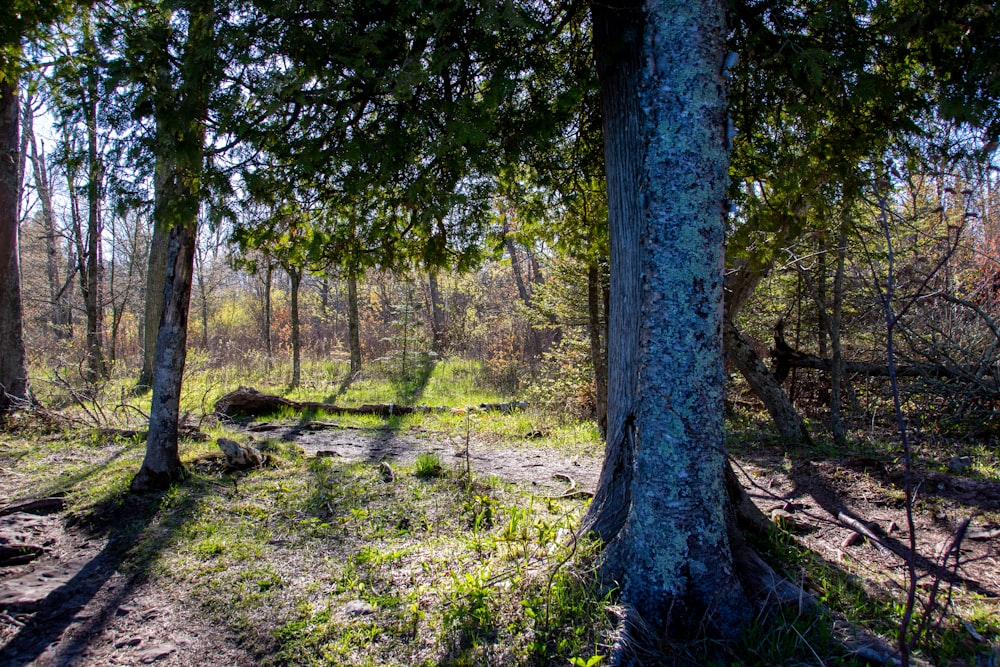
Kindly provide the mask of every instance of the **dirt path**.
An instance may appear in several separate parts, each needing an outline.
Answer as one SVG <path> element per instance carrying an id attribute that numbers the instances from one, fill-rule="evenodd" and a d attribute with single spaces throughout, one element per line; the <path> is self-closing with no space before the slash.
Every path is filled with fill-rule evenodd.
<path id="1" fill-rule="evenodd" d="M 27 564 L 0 568 L 0 667 L 35 665 L 42 667 L 95 667 L 109 665 L 156 665 L 161 667 L 213 665 L 240 667 L 258 664 L 252 655 L 240 648 L 233 637 L 211 625 L 185 602 L 185 590 L 164 589 L 161 581 L 140 581 L 118 571 L 124 557 L 114 543 L 67 525 L 62 514 L 38 515 L 20 512 L 0 517 L 0 544 L 30 543 L 46 547 L 43 556 Z M 321 424 L 304 427 L 278 424 L 258 424 L 252 429 L 254 438 L 275 438 L 298 444 L 308 455 L 333 456 L 346 461 L 386 462 L 394 466 L 412 463 L 421 452 L 436 452 L 444 462 L 464 469 L 467 462 L 475 474 L 516 482 L 547 496 L 566 490 L 567 481 L 553 477 L 559 473 L 575 481 L 579 490 L 592 490 L 599 474 L 599 460 L 536 447 L 500 448 L 472 441 L 467 460 L 465 441 L 424 432 L 400 434 L 389 431 L 333 427 Z"/>

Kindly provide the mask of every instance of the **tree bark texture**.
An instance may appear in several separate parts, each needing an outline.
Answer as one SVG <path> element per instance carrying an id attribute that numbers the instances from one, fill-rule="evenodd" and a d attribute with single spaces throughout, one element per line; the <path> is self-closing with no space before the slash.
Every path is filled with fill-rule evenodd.
<path id="1" fill-rule="evenodd" d="M 30 399 L 23 336 L 23 317 L 19 257 L 18 203 L 20 194 L 18 186 L 19 142 L 19 98 L 15 81 L 0 80 L 0 414 L 7 413 Z"/>
<path id="2" fill-rule="evenodd" d="M 623 525 L 611 535 L 605 533 L 604 575 L 618 582 L 625 607 L 657 635 L 694 633 L 704 621 L 715 634 L 735 635 L 749 615 L 748 599 L 736 574 L 730 543 L 723 440 L 723 344 L 724 202 L 727 188 L 726 97 L 722 73 L 725 50 L 725 6 L 717 0 L 651 1 L 640 7 L 594 7 L 594 25 L 605 116 L 612 269 L 612 330 L 609 336 L 609 448 L 631 442 L 632 456 L 623 457 L 632 473 L 607 475 L 607 461 L 599 485 L 630 483 Z M 609 74 L 636 82 L 638 91 L 614 102 L 605 86 Z M 630 139 L 612 130 L 616 113 L 632 118 L 618 127 L 635 131 Z M 626 141 L 632 150 L 619 156 L 616 141 Z M 623 36 L 635 44 L 625 50 Z"/>
<path id="3" fill-rule="evenodd" d="M 642 176 L 643 134 L 638 88 L 641 59 L 642 20 L 641 3 L 634 0 L 614 9 L 603 3 L 592 3 L 593 40 L 599 76 L 605 151 L 610 237 L 610 297 L 608 307 L 608 406 L 605 458 L 595 496 L 583 521 L 583 529 L 594 532 L 608 542 L 622 529 L 629 508 L 635 443 L 635 404 L 639 338 L 640 304 L 640 266 L 642 250 L 640 221 L 643 213 L 638 185 Z"/>

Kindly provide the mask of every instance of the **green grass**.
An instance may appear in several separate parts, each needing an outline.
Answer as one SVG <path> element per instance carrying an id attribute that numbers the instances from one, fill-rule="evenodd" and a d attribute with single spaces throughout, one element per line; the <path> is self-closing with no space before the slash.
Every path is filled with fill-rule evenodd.
<path id="1" fill-rule="evenodd" d="M 181 403 L 212 440 L 182 442 L 181 452 L 190 476 L 164 496 L 139 502 L 126 489 L 144 454 L 142 440 L 64 426 L 26 423 L 3 434 L 0 444 L 0 477 L 13 498 L 66 493 L 72 516 L 116 538 L 123 554 L 121 569 L 183 592 L 186 598 L 270 665 L 601 665 L 614 629 L 614 591 L 599 588 L 594 577 L 598 546 L 572 537 L 585 508 L 585 501 L 545 498 L 495 480 L 470 479 L 447 468 L 436 455 L 425 455 L 387 480 L 376 465 L 306 457 L 292 444 L 263 442 L 272 464 L 259 470 L 230 474 L 217 465 L 214 438 L 233 434 L 204 415 L 218 395 L 242 385 L 283 394 L 287 368 L 214 369 L 195 356 Z M 468 405 L 509 400 L 480 386 L 477 364 L 445 359 L 412 379 L 369 373 L 337 395 L 347 370 L 342 364 L 308 364 L 304 386 L 287 395 L 302 400 L 335 400 L 342 405 L 410 400 L 447 410 L 390 418 L 316 414 L 306 418 L 462 441 L 468 433 L 477 446 L 550 447 L 597 456 L 603 449 L 595 426 L 534 409 L 505 413 L 464 410 Z M 756 546 L 796 581 L 801 580 L 829 608 L 878 633 L 891 637 L 900 616 L 898 599 L 843 563 L 826 563 L 787 534 L 777 531 Z M 741 643 L 720 649 L 729 659 L 719 664 L 851 664 L 832 638 L 830 617 L 785 609 L 755 620 Z M 996 601 L 963 594 L 950 615 L 926 637 L 921 649 L 938 664 L 973 664 L 983 645 L 971 645 L 965 622 L 994 646 L 1000 637 Z M 98 404 L 66 409 L 69 414 L 104 415 L 107 426 L 140 428 L 148 396 L 121 400 L 131 378 L 119 378 L 98 390 Z M 719 647 L 697 645 L 680 651 L 699 665 L 720 654 Z M 986 449 L 969 452 L 986 477 L 995 473 L 995 453 Z M 851 451 L 883 453 L 889 446 L 857 435 Z M 350 616 L 347 604 L 360 600 L 370 605 L 371 613 Z M 287 410 L 268 419 L 301 420 L 302 416 Z"/>

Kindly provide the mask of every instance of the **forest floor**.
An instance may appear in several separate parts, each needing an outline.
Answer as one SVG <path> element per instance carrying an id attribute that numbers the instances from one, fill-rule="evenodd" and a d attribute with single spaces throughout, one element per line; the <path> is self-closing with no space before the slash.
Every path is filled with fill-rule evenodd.
<path id="1" fill-rule="evenodd" d="M 237 623 L 206 601 L 206 584 L 193 584 L 182 575 L 151 566 L 140 545 L 153 542 L 178 544 L 177 527 L 155 519 L 157 508 L 142 500 L 125 498 L 84 520 L 69 510 L 6 513 L 0 517 L 0 545 L 33 544 L 45 548 L 35 560 L 0 568 L 0 665 L 214 665 L 297 664 L 293 655 L 272 656 L 273 639 L 247 640 L 256 634 L 274 637 L 277 627 L 247 627 L 271 622 L 267 616 L 242 617 Z M 903 559 L 909 541 L 903 500 L 904 468 L 890 455 L 871 454 L 814 459 L 809 452 L 789 453 L 776 445 L 736 446 L 733 460 L 754 502 L 781 528 L 782 538 L 765 549 L 788 576 L 831 606 L 854 594 L 862 605 L 898 605 L 906 578 Z M 915 515 L 921 600 L 934 591 L 946 610 L 933 616 L 935 624 L 952 627 L 944 664 L 997 664 L 1000 630 L 1000 479 L 964 470 L 948 471 L 949 460 L 920 459 L 912 481 L 918 492 Z M 469 469 L 478 479 L 492 477 L 518 485 L 529 498 L 560 498 L 570 489 L 592 491 L 600 471 L 599 452 L 583 453 L 487 438 L 446 435 L 417 428 L 404 431 L 345 427 L 335 423 L 280 421 L 243 424 L 241 435 L 299 448 L 304 459 L 324 459 L 332 465 L 362 466 L 374 478 L 382 470 L 389 484 L 429 453 L 457 476 Z M 19 444 L 0 441 L 0 506 L 46 495 L 34 478 L 18 472 Z M 241 503 L 240 488 L 251 478 L 223 473 L 218 456 L 207 453 L 188 463 L 229 504 Z M 109 440 L 83 453 L 54 449 L 38 464 L 63 473 L 62 481 L 73 475 L 73 456 L 112 461 L 136 447 Z M 292 543 L 270 536 L 254 554 L 256 572 L 318 567 L 301 561 Z M 345 623 L 365 623 L 372 610 L 354 600 L 333 609 Z M 855 533 L 837 516 L 843 513 L 862 521 L 879 536 L 883 546 L 850 537 Z M 455 651 L 426 645 L 422 650 L 428 664 L 446 664 Z M 482 653 L 470 664 L 502 664 L 497 657 Z M 216 555 L 202 543 L 197 548 L 202 562 Z M 870 629 L 888 636 L 892 625 L 876 623 Z M 962 541 L 953 549 L 956 532 L 968 518 Z M 579 512 L 586 501 L 575 497 L 571 511 Z M 335 467 L 323 474 L 342 475 L 345 468 Z M 878 615 L 877 609 L 856 612 L 863 616 Z M 393 562 L 398 570 L 408 561 L 402 557 Z M 340 516 L 327 500 L 330 517 Z M 252 594 L 267 594 L 262 583 Z M 411 525 L 404 515 L 395 525 Z M 368 665 L 382 663 L 368 655 Z M 407 662 L 397 656 L 384 662 Z"/>

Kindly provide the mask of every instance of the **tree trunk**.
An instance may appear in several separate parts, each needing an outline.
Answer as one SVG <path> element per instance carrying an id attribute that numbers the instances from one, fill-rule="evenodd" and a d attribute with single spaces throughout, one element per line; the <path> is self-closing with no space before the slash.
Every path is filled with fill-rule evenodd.
<path id="1" fill-rule="evenodd" d="M 176 93 L 182 115 L 171 119 L 171 130 L 157 142 L 167 175 L 160 210 L 164 223 L 170 229 L 163 294 L 163 310 L 159 325 L 153 374 L 153 389 L 145 458 L 131 485 L 132 492 L 166 488 L 184 474 L 178 451 L 179 402 L 186 356 L 186 342 L 198 214 L 201 201 L 200 183 L 204 166 L 205 136 L 209 94 L 214 85 L 217 65 L 214 47 L 215 0 L 191 2 L 187 39 L 179 67 L 185 76 Z M 158 111 L 163 114 L 181 112 L 164 107 Z"/>
<path id="2" fill-rule="evenodd" d="M 595 402 L 597 422 L 602 435 L 606 435 L 607 423 L 607 370 L 602 339 L 602 315 L 600 306 L 602 294 L 599 267 L 595 261 L 588 266 L 588 313 L 591 360 L 594 368 L 595 386 Z"/>
<path id="3" fill-rule="evenodd" d="M 69 336 L 66 330 L 68 305 L 65 298 L 59 273 L 59 252 L 51 190 L 44 152 L 39 150 L 38 143 L 33 131 L 33 111 L 28 103 L 25 108 L 24 119 L 24 127 L 30 138 L 31 159 L 35 183 L 42 210 L 45 232 L 46 254 L 46 274 L 49 288 L 50 308 L 49 318 L 53 336 L 58 340 L 64 340 Z"/>
<path id="4" fill-rule="evenodd" d="M 808 443 L 810 438 L 804 422 L 795 409 L 784 390 L 764 364 L 748 341 L 743 337 L 733 322 L 726 318 L 724 325 L 724 341 L 726 354 L 734 363 L 748 382 L 752 391 L 765 405 L 782 439 L 792 443 Z"/>
<path id="5" fill-rule="evenodd" d="M 207 352 L 208 348 L 208 317 L 209 313 L 208 304 L 208 292 L 204 254 L 200 247 L 196 245 L 195 256 L 195 261 L 197 270 L 195 279 L 198 287 L 202 330 L 202 346 Z"/>
<path id="6" fill-rule="evenodd" d="M 531 299 L 523 275 L 521 263 L 513 237 L 507 231 L 505 222 L 505 243 L 510 259 L 514 280 L 520 297 L 523 303 L 527 306 L 531 306 Z"/>
<path id="7" fill-rule="evenodd" d="M 143 337 L 143 363 L 136 386 L 141 389 L 151 387 L 152 383 L 159 323 L 162 315 L 170 228 L 167 221 L 166 198 L 167 181 L 170 176 L 164 151 L 161 146 L 154 157 L 154 196 L 153 227 L 150 242 L 146 280 Z M 158 50 L 154 57 L 159 81 L 166 82 L 170 80 L 168 36 L 170 32 L 169 20 L 164 20 L 159 32 L 162 41 L 155 46 Z M 169 96 L 169 91 L 161 90 L 156 98 L 160 106 L 156 115 L 156 130 L 158 138 L 167 135 L 167 119 L 173 105 L 164 98 Z M 163 15 L 154 14 L 155 20 L 165 19 Z"/>
<path id="8" fill-rule="evenodd" d="M 600 85 L 605 150 L 610 242 L 610 300 L 608 312 L 608 408 L 605 457 L 595 496 L 583 521 L 583 529 L 594 532 L 608 543 L 622 530 L 631 502 L 635 441 L 636 377 L 639 344 L 641 235 L 643 231 L 637 223 L 644 217 L 638 185 L 642 177 L 643 155 L 643 133 L 638 87 L 638 74 L 640 70 L 643 22 L 640 2 L 632 2 L 618 10 L 600 3 L 592 3 L 593 38 Z"/>
<path id="9" fill-rule="evenodd" d="M 631 485 L 623 523 L 616 532 L 602 534 L 606 541 L 602 572 L 607 581 L 619 581 L 626 612 L 625 637 L 612 652 L 612 663 L 628 661 L 629 628 L 648 627 L 655 635 L 695 633 L 704 622 L 712 633 L 734 636 L 749 617 L 748 599 L 734 569 L 724 480 L 722 326 L 725 218 L 723 212 L 727 181 L 725 82 L 722 77 L 725 39 L 725 6 L 717 0 L 650 3 L 592 7 L 604 112 L 612 262 L 612 331 L 609 341 L 609 447 L 624 448 L 623 430 L 631 431 L 633 473 L 606 474 L 624 458 L 609 456 L 598 487 Z M 633 130 L 633 137 L 622 137 L 624 128 Z"/>
<path id="10" fill-rule="evenodd" d="M 272 289 L 273 267 L 269 257 L 265 257 L 266 263 L 264 275 L 263 312 L 262 333 L 264 342 L 266 357 L 269 364 L 273 356 L 272 333 L 271 334 L 272 324 Z"/>
<path id="11" fill-rule="evenodd" d="M 428 277 L 429 300 L 432 338 L 432 348 L 434 352 L 440 354 L 443 350 L 444 322 L 436 270 L 430 270 Z"/>
<path id="12" fill-rule="evenodd" d="M 350 372 L 351 376 L 360 371 L 362 362 L 360 344 L 360 332 L 357 287 L 357 278 L 352 272 L 347 279 L 348 292 L 347 296 L 348 306 L 348 341 L 350 357 Z"/>
<path id="13" fill-rule="evenodd" d="M 102 193 L 103 167 L 98 147 L 97 127 L 98 95 L 98 76 L 96 65 L 91 64 L 86 67 L 87 86 L 87 99 L 84 103 L 87 139 L 88 181 L 87 189 L 88 211 L 87 236 L 85 253 L 86 287 L 84 294 L 87 323 L 86 337 L 88 354 L 88 371 L 91 379 L 95 380 L 107 377 L 107 370 L 104 357 L 102 284 L 103 272 L 101 244 L 103 225 L 100 208 Z M 89 13 L 84 12 L 84 47 L 88 55 L 96 61 L 96 46 L 91 30 Z"/>
<path id="14" fill-rule="evenodd" d="M 294 388 L 298 387 L 301 381 L 301 366 L 300 361 L 301 347 L 299 313 L 299 292 L 302 276 L 302 269 L 298 267 L 289 267 L 288 272 L 290 282 L 291 336 L 293 359 L 292 377 L 290 387 Z"/>
<path id="15" fill-rule="evenodd" d="M 20 195 L 18 186 L 19 114 L 19 100 L 16 80 L 0 80 L 0 415 L 10 412 L 30 400 L 23 334 L 23 311 L 20 280 L 18 206 Z"/>
<path id="16" fill-rule="evenodd" d="M 810 437 L 804 421 L 798 413 L 778 379 L 771 373 L 755 350 L 739 331 L 735 324 L 736 319 L 757 286 L 767 273 L 768 267 L 757 267 L 745 260 L 738 260 L 735 265 L 727 274 L 724 286 L 725 292 L 725 308 L 723 338 L 726 357 L 732 361 L 747 381 L 753 393 L 765 405 L 781 437 L 796 444 L 810 442 Z"/>
<path id="17" fill-rule="evenodd" d="M 843 421 L 842 385 L 844 381 L 844 369 L 841 340 L 841 329 L 843 305 L 843 287 L 846 253 L 846 222 L 841 222 L 836 253 L 836 265 L 833 289 L 833 306 L 830 321 L 830 341 L 832 352 L 831 385 L 830 407 L 831 415 L 831 430 L 836 444 L 840 447 L 845 447 L 847 440 L 847 436 Z"/>
<path id="18" fill-rule="evenodd" d="M 167 271 L 165 278 L 163 312 L 158 328 L 153 380 L 153 389 L 146 454 L 141 468 L 130 485 L 133 492 L 167 488 L 183 474 L 178 448 L 179 401 L 186 355 L 187 324 L 191 289 L 196 226 L 193 220 L 186 224 L 174 224 L 168 238 Z"/>
<path id="19" fill-rule="evenodd" d="M 150 244 L 146 279 L 143 348 L 143 364 L 137 384 L 140 387 L 151 387 L 159 323 L 163 310 L 163 295 L 167 265 L 167 254 L 169 242 L 169 229 L 165 227 L 164 214 L 156 212 L 163 207 L 163 201 L 166 175 L 164 162 L 158 158 L 154 170 L 154 204 L 153 227 Z"/>

